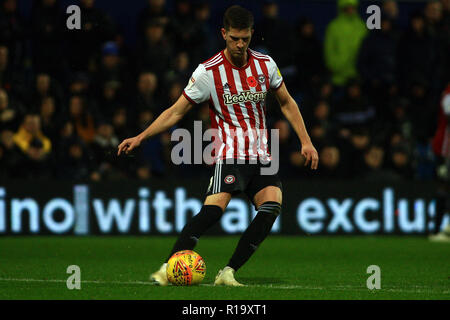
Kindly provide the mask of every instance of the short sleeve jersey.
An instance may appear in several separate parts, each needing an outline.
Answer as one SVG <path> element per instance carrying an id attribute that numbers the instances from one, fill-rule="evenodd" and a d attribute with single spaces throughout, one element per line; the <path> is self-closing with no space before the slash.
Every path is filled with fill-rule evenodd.
<path id="1" fill-rule="evenodd" d="M 208 101 L 210 110 L 211 127 L 217 130 L 219 147 L 217 148 L 216 159 L 232 158 L 245 160 L 270 159 L 267 136 L 265 99 L 269 89 L 278 90 L 283 82 L 283 78 L 274 60 L 270 56 L 248 49 L 248 61 L 246 65 L 239 68 L 232 65 L 225 56 L 224 51 L 219 52 L 211 58 L 198 65 L 183 92 L 184 96 L 193 104 L 198 104 Z"/>

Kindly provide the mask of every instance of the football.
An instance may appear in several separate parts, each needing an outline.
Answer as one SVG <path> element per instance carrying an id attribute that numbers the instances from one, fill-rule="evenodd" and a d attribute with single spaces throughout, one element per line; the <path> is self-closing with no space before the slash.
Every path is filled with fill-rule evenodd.
<path id="1" fill-rule="evenodd" d="M 195 285 L 201 283 L 205 276 L 206 272 L 206 265 L 202 257 L 197 253 L 191 250 L 185 250 L 174 253 L 171 257 L 168 262 L 167 269 L 167 277 L 170 283 L 174 285 L 181 286 Z"/>

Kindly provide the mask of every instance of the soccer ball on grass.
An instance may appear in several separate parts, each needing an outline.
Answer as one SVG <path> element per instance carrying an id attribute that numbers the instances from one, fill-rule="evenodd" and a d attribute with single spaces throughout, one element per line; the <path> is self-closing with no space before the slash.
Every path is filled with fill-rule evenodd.
<path id="1" fill-rule="evenodd" d="M 204 279 L 206 272 L 206 265 L 202 257 L 197 253 L 191 250 L 185 250 L 176 252 L 169 260 L 166 271 L 169 282 L 175 285 L 179 286 L 183 286 L 199 284 Z"/>

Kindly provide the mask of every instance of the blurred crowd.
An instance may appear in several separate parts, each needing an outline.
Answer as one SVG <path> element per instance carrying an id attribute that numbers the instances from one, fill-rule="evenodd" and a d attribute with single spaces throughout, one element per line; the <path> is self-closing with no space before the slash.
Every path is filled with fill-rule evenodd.
<path id="1" fill-rule="evenodd" d="M 30 17 L 26 19 L 19 14 L 16 0 L 0 0 L 0 179 L 59 179 L 105 181 L 129 178 L 143 179 L 172 177 L 179 178 L 210 174 L 210 169 L 203 165 L 176 166 L 169 160 L 173 143 L 168 132 L 150 139 L 134 154 L 128 157 L 116 157 L 117 146 L 122 139 L 138 134 L 164 110 L 177 100 L 196 66 L 224 47 L 217 30 L 210 26 L 211 7 L 208 1 L 177 0 L 171 12 L 164 0 L 149 0 L 147 5 L 136 18 L 137 43 L 132 47 L 127 45 L 119 25 L 107 13 L 96 7 L 94 0 L 79 0 L 82 17 L 82 30 L 67 30 L 66 15 L 58 0 L 34 0 Z M 272 56 L 283 74 L 288 90 L 298 103 L 311 137 L 320 155 L 319 171 L 313 173 L 305 169 L 298 139 L 289 124 L 283 117 L 274 96 L 269 95 L 267 100 L 268 126 L 280 130 L 280 175 L 287 177 L 381 180 L 434 179 L 436 160 L 431 148 L 431 140 L 435 133 L 442 93 L 450 78 L 450 0 L 424 2 L 422 8 L 410 15 L 408 27 L 399 25 L 399 5 L 393 0 L 381 2 L 381 29 L 367 30 L 366 21 L 358 14 L 358 0 L 337 0 L 337 16 L 327 24 L 324 40 L 319 40 L 314 22 L 299 13 L 298 21 L 292 24 L 280 17 L 278 4 L 274 1 L 265 1 L 261 4 L 262 18 L 256 21 L 255 32 L 250 47 Z M 194 120 L 202 121 L 204 130 L 209 127 L 209 109 L 207 103 L 194 107 L 178 126 L 192 130 Z"/>

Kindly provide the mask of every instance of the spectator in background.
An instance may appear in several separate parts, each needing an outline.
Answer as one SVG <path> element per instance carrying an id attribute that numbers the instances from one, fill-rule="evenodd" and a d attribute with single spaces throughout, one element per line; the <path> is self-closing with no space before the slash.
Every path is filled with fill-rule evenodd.
<path id="1" fill-rule="evenodd" d="M 121 88 L 121 84 L 116 81 L 109 81 L 104 84 L 100 91 L 101 96 L 97 98 L 98 104 L 98 110 L 100 117 L 107 121 L 111 121 L 112 117 L 115 112 L 121 105 L 119 98 L 119 91 Z"/>
<path id="2" fill-rule="evenodd" d="M 371 124 L 375 116 L 375 108 L 370 103 L 367 97 L 363 92 L 359 81 L 355 79 L 349 80 L 343 97 L 337 101 L 335 108 L 335 119 L 337 120 L 337 124 L 343 127 L 348 127 L 366 125 L 366 126 Z"/>
<path id="3" fill-rule="evenodd" d="M 299 151 L 298 145 L 298 141 L 295 135 L 292 135 L 291 129 L 289 124 L 286 120 L 282 119 L 283 120 L 277 120 L 273 125 L 273 129 L 278 130 L 279 140 L 279 166 L 280 170 L 279 174 L 284 177 L 291 176 L 297 174 L 300 169 L 296 168 L 293 164 L 291 160 L 291 154 Z"/>
<path id="4" fill-rule="evenodd" d="M 8 94 L 4 89 L 0 89 L 0 131 L 4 129 L 16 130 L 19 124 L 20 120 L 23 110 L 17 105 L 11 104 Z"/>
<path id="5" fill-rule="evenodd" d="M 444 21 L 445 21 L 450 18 L 450 0 L 441 0 L 442 7 L 443 11 L 443 17 Z"/>
<path id="6" fill-rule="evenodd" d="M 270 0 L 264 0 L 262 7 L 262 12 L 263 16 L 262 20 L 257 23 L 255 27 L 255 33 L 252 39 L 252 46 L 256 50 L 270 55 L 273 59 L 277 61 L 277 65 L 281 68 L 286 66 L 292 63 L 291 47 L 290 46 L 292 42 L 292 36 L 291 29 L 287 22 L 279 17 L 279 9 L 276 1 Z"/>
<path id="7" fill-rule="evenodd" d="M 326 30 L 324 45 L 324 50 L 325 62 L 332 75 L 332 83 L 339 88 L 345 86 L 348 80 L 358 76 L 356 65 L 359 49 L 361 44 L 367 33 L 367 28 L 365 24 L 359 16 L 357 12 L 358 0 L 338 0 L 338 16 L 329 23 Z"/>
<path id="8" fill-rule="evenodd" d="M 60 116 L 61 114 L 60 110 L 56 108 L 55 99 L 50 96 L 46 96 L 41 102 L 39 110 L 39 114 L 41 119 L 42 133 L 46 136 L 53 142 L 57 141 L 59 137 Z"/>
<path id="9" fill-rule="evenodd" d="M 320 124 L 320 127 L 324 129 L 324 134 L 325 138 L 332 136 L 335 136 L 337 130 L 337 126 L 335 124 L 333 120 L 333 116 L 331 112 L 329 103 L 325 100 L 319 100 L 315 106 L 314 106 L 312 118 L 313 123 Z"/>
<path id="10" fill-rule="evenodd" d="M 393 32 L 398 33 L 400 33 L 401 25 L 400 27 L 399 20 L 399 9 L 397 0 L 383 0 L 383 2 L 381 10 L 381 17 L 387 19 L 391 21 L 392 27 Z"/>
<path id="11" fill-rule="evenodd" d="M 175 11 L 170 20 L 168 29 L 170 30 L 174 37 L 173 41 L 174 47 L 174 51 L 178 52 L 182 50 L 190 50 L 194 47 L 193 44 L 193 38 L 195 35 L 195 27 L 193 18 L 191 10 L 191 1 L 187 0 L 175 0 Z"/>
<path id="12" fill-rule="evenodd" d="M 20 177 L 25 168 L 24 167 L 24 156 L 20 150 L 17 146 L 14 141 L 14 132 L 10 130 L 4 130 L 0 132 L 0 178 L 4 179 Z"/>
<path id="13" fill-rule="evenodd" d="M 91 180 L 96 181 L 100 179 L 99 175 L 95 170 L 94 164 L 92 158 L 88 149 L 81 139 L 75 136 L 71 136 L 62 140 L 64 143 L 62 144 L 60 153 L 58 159 L 58 163 L 56 176 L 60 179 L 66 180 L 85 181 Z"/>
<path id="14" fill-rule="evenodd" d="M 441 31 L 443 20 L 442 22 L 443 16 L 443 12 L 442 3 L 438 0 L 428 0 L 425 6 L 424 11 L 424 15 L 426 27 L 429 34 L 433 37 L 438 37 L 438 35 Z"/>
<path id="15" fill-rule="evenodd" d="M 25 54 L 25 43 L 27 30 L 23 19 L 20 15 L 17 9 L 17 0 L 3 0 L 0 4 L 0 43 L 5 44 L 8 48 L 10 52 L 11 64 L 14 66 L 21 64 L 23 62 Z"/>
<path id="16" fill-rule="evenodd" d="M 190 61 L 188 53 L 184 51 L 180 51 L 176 56 L 174 60 L 171 68 L 167 71 L 165 75 L 164 80 L 165 86 L 175 81 L 182 81 L 186 83 L 189 79 L 192 72 L 190 65 Z"/>
<path id="17" fill-rule="evenodd" d="M 169 85 L 169 89 L 167 95 L 167 99 L 164 104 L 167 106 L 173 105 L 179 98 L 182 93 L 185 86 L 188 80 L 182 82 L 180 81 L 174 81 Z M 187 129 L 193 134 L 194 122 L 198 120 L 198 114 L 194 112 L 185 115 L 181 121 L 176 126 Z"/>
<path id="18" fill-rule="evenodd" d="M 400 176 L 391 170 L 384 168 L 385 151 L 382 146 L 372 145 L 367 150 L 364 154 L 364 171 L 360 177 L 364 180 L 373 181 L 389 181 L 400 180 Z"/>
<path id="19" fill-rule="evenodd" d="M 450 79 L 450 0 L 441 0 L 443 11 L 442 16 L 442 20 L 441 29 L 443 57 L 442 61 L 443 81 L 443 88 L 445 85 L 446 79 Z"/>
<path id="20" fill-rule="evenodd" d="M 96 165 L 97 171 L 100 176 L 101 180 L 113 180 L 125 177 L 121 171 L 118 167 L 114 157 L 119 141 L 114 132 L 114 127 L 110 123 L 106 122 L 100 122 L 97 128 L 96 132 L 92 145 L 92 149 L 94 157 L 96 160 Z"/>
<path id="21" fill-rule="evenodd" d="M 397 132 L 403 137 L 410 142 L 413 138 L 412 133 L 412 124 L 411 119 L 414 115 L 410 112 L 409 105 L 409 101 L 405 98 L 397 98 L 391 100 L 387 105 L 390 112 L 390 116 L 387 122 L 385 122 L 385 126 L 388 127 L 392 134 Z"/>
<path id="22" fill-rule="evenodd" d="M 12 69 L 9 63 L 9 51 L 8 47 L 4 45 L 0 45 L 0 88 L 11 90 Z"/>
<path id="23" fill-rule="evenodd" d="M 28 94 L 27 87 L 25 84 L 25 79 L 23 70 L 21 66 L 19 65 L 13 67 L 11 63 L 10 54 L 8 47 L 0 43 L 0 89 L 7 90 L 8 94 L 13 95 L 19 97 L 23 97 Z"/>
<path id="24" fill-rule="evenodd" d="M 136 178 L 140 180 L 147 181 L 151 178 L 152 178 L 152 169 L 149 163 L 148 163 L 144 161 L 140 161 L 135 172 L 135 174 Z"/>
<path id="25" fill-rule="evenodd" d="M 84 95 L 89 96 L 91 93 L 91 81 L 87 73 L 83 72 L 76 72 L 70 77 L 68 85 L 68 90 L 67 94 L 72 95 Z"/>
<path id="26" fill-rule="evenodd" d="M 316 178 L 323 179 L 343 179 L 347 177 L 347 172 L 345 172 L 344 168 L 341 164 L 341 156 L 339 148 L 333 144 L 325 144 L 320 151 L 320 156 L 321 162 Z"/>
<path id="27" fill-rule="evenodd" d="M 392 146 L 389 151 L 389 156 L 388 167 L 402 179 L 405 180 L 410 180 L 414 178 L 414 171 L 411 162 L 411 155 L 408 146 L 404 143 L 397 143 Z"/>
<path id="28" fill-rule="evenodd" d="M 410 83 L 407 99 L 409 100 L 409 112 L 411 112 L 411 122 L 413 135 L 413 139 L 419 143 L 424 145 L 428 144 L 430 139 L 434 133 L 435 123 L 434 125 L 434 120 L 437 116 L 438 108 L 433 107 L 433 100 L 430 99 L 430 89 L 429 84 L 423 79 L 418 79 Z"/>
<path id="29" fill-rule="evenodd" d="M 432 90 L 432 95 L 436 97 L 435 103 L 438 104 L 438 102 L 441 91 L 445 86 L 445 82 L 450 71 L 445 69 L 450 67 L 449 59 L 450 61 L 450 22 L 447 18 L 447 21 L 444 20 L 443 3 L 438 0 L 429 0 L 426 4 L 424 9 L 425 27 L 429 35 L 434 41 L 436 48 L 436 67 L 431 88 Z"/>
<path id="30" fill-rule="evenodd" d="M 192 46 L 189 51 L 190 59 L 192 61 L 204 61 L 207 57 L 212 56 L 215 52 L 219 51 L 217 43 L 218 41 L 219 34 L 213 33 L 208 23 L 211 14 L 210 10 L 210 6 L 209 2 L 205 0 L 202 0 L 197 2 L 194 8 L 194 29 L 191 42 Z"/>
<path id="31" fill-rule="evenodd" d="M 75 95 L 70 98 L 69 102 L 68 111 L 68 119 L 72 122 L 74 129 L 76 133 L 83 141 L 87 145 L 91 143 L 94 139 L 96 131 L 95 130 L 95 124 L 94 117 L 88 109 L 85 98 L 81 96 Z"/>
<path id="32" fill-rule="evenodd" d="M 450 32 L 450 0 L 441 0 L 442 8 L 442 30 L 444 34 L 444 35 L 448 36 Z"/>
<path id="33" fill-rule="evenodd" d="M 204 128 L 204 130 L 211 128 L 210 116 L 209 111 L 209 106 L 207 102 L 203 103 L 198 106 L 198 110 L 197 121 L 202 121 L 202 128 Z"/>
<path id="34" fill-rule="evenodd" d="M 103 43 L 114 39 L 116 32 L 116 27 L 114 22 L 109 15 L 94 6 L 96 0 L 80 0 L 80 8 L 82 13 L 81 26 L 81 30 L 74 31 L 66 29 L 65 37 L 67 45 L 67 49 L 66 54 L 69 59 L 70 65 L 73 71 L 91 71 L 95 65 L 95 61 Z"/>
<path id="35" fill-rule="evenodd" d="M 14 142 L 22 152 L 26 159 L 24 165 L 28 169 L 23 172 L 26 178 L 35 178 L 48 177 L 50 176 L 49 163 L 49 159 L 52 149 L 51 141 L 41 132 L 41 124 L 39 115 L 30 113 L 25 115 L 23 122 L 19 129 L 13 137 Z"/>
<path id="36" fill-rule="evenodd" d="M 398 34 L 393 28 L 393 21 L 387 16 L 381 15 L 381 30 L 373 29 L 363 41 L 358 56 L 357 67 L 363 83 L 363 89 L 367 92 L 377 108 L 377 115 L 385 120 L 388 115 L 388 110 L 386 110 L 386 104 L 390 99 L 391 96 L 397 92 L 397 65 L 396 56 L 398 41 Z"/>
<path id="37" fill-rule="evenodd" d="M 131 126 L 130 123 L 131 121 L 129 117 L 129 113 L 128 113 L 126 108 L 122 107 L 118 107 L 114 112 L 111 121 L 114 128 L 114 132 L 116 132 L 117 136 L 117 138 L 121 141 L 126 138 L 126 137 L 131 136 L 134 134 L 134 130 Z"/>
<path id="38" fill-rule="evenodd" d="M 137 60 L 138 58 L 138 70 L 144 70 L 153 72 L 160 78 L 162 77 L 169 67 L 173 54 L 173 50 L 168 38 L 164 36 L 164 32 L 165 28 L 163 24 L 155 21 L 148 23 L 146 26 L 144 36 L 137 51 L 138 53 Z"/>
<path id="39" fill-rule="evenodd" d="M 49 96 L 53 97 L 58 105 L 62 102 L 63 93 L 61 88 L 59 84 L 56 80 L 51 78 L 49 74 L 45 73 L 38 73 L 35 78 L 34 86 L 28 98 L 25 102 L 27 103 L 27 108 L 31 110 L 38 111 L 40 106 L 40 102 L 45 98 Z"/>
<path id="40" fill-rule="evenodd" d="M 425 21 L 422 12 L 416 11 L 411 15 L 408 29 L 402 36 L 399 41 L 398 54 L 399 84 L 401 85 L 402 93 L 407 94 L 409 89 L 411 88 L 412 82 L 433 83 L 438 66 L 438 50 L 435 42 L 426 29 Z"/>
<path id="41" fill-rule="evenodd" d="M 341 152 L 342 164 L 345 168 L 345 172 L 351 172 L 351 177 L 358 177 L 364 170 L 364 154 L 372 142 L 370 131 L 367 127 L 361 126 L 357 126 L 350 129 L 344 128 L 341 129 L 337 140 L 337 145 Z"/>
<path id="42" fill-rule="evenodd" d="M 95 95 L 95 86 L 92 85 L 92 81 L 89 76 L 87 72 L 77 72 L 72 75 L 69 82 L 68 91 L 64 96 L 69 97 L 78 96 L 83 98 L 83 102 L 89 112 L 94 118 L 96 121 L 101 115 L 99 109 L 97 97 Z M 64 107 L 64 111 L 68 112 L 67 111 Z"/>
<path id="43" fill-rule="evenodd" d="M 32 43 L 33 59 L 33 63 L 34 71 L 38 73 L 48 73 L 53 77 L 62 81 L 66 75 L 64 70 L 65 64 L 62 43 L 63 39 L 63 35 L 65 28 L 65 18 L 60 10 L 57 0 L 36 0 L 33 4 L 30 20 L 30 27 Z"/>
<path id="44" fill-rule="evenodd" d="M 395 28 L 397 20 L 398 20 L 399 12 L 398 5 L 396 0 L 384 0 L 382 6 L 382 11 L 383 15 L 388 19 L 393 22 L 393 27 Z"/>
<path id="45" fill-rule="evenodd" d="M 316 101 L 308 101 L 305 105 L 305 115 L 306 123 L 311 124 L 311 137 L 313 141 L 314 145 L 317 145 L 319 149 L 328 139 L 331 136 L 335 134 L 336 126 L 335 127 L 329 103 L 325 100 L 321 99 Z"/>
<path id="46" fill-rule="evenodd" d="M 137 29 L 139 37 L 143 37 L 146 31 L 146 29 L 149 23 L 157 22 L 163 24 L 161 25 L 167 26 L 170 20 L 167 12 L 165 6 L 165 0 L 148 0 L 148 4 L 139 14 L 137 20 Z"/>
<path id="47" fill-rule="evenodd" d="M 297 70 L 297 84 L 304 93 L 312 90 L 312 88 L 317 87 L 326 71 L 323 58 L 323 46 L 317 37 L 315 33 L 314 25 L 310 19 L 304 17 L 299 20 L 295 34 L 294 55 L 293 53 L 294 60 Z"/>
<path id="48" fill-rule="evenodd" d="M 317 85 L 312 87 L 308 90 L 302 93 L 301 104 L 304 111 L 305 109 L 305 116 L 307 120 L 312 117 L 311 111 L 312 111 L 319 101 L 323 101 L 330 105 L 334 104 L 335 100 L 333 96 L 333 86 L 328 76 L 323 76 Z M 310 121 L 306 121 L 307 123 Z"/>
<path id="49" fill-rule="evenodd" d="M 316 120 L 317 121 L 312 120 L 314 121 L 311 121 L 311 125 L 310 134 L 312 142 L 316 145 L 319 149 L 324 145 L 328 138 L 326 129 L 322 123 Z"/>
<path id="50" fill-rule="evenodd" d="M 99 91 L 104 87 L 107 82 L 113 81 L 125 86 L 130 83 L 129 74 L 129 69 L 127 65 L 121 58 L 119 55 L 119 49 L 116 43 L 112 41 L 109 41 L 104 44 L 102 48 L 102 55 L 99 67 L 94 77 L 95 81 L 96 90 Z"/>
<path id="51" fill-rule="evenodd" d="M 150 120 L 158 116 L 161 111 L 161 103 L 157 97 L 156 92 L 158 85 L 158 77 L 154 73 L 148 72 L 144 72 L 139 75 L 137 86 L 137 93 L 135 96 L 136 101 L 135 104 L 138 113 L 145 111 L 150 113 Z"/>

